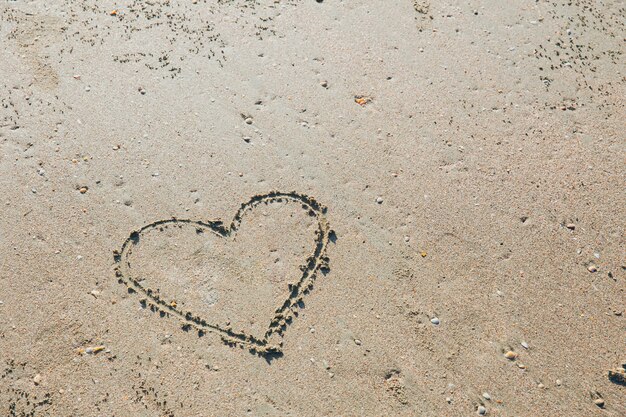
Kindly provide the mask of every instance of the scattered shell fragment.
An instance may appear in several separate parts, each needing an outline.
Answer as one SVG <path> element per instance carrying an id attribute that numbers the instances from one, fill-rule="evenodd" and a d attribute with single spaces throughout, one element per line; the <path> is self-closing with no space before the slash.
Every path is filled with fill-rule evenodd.
<path id="1" fill-rule="evenodd" d="M 599 407 L 602 408 L 604 408 L 605 402 L 603 398 L 597 398 L 594 400 L 594 404 Z"/>
<path id="2" fill-rule="evenodd" d="M 523 341 L 521 343 L 522 347 L 526 348 L 524 349 L 529 349 L 529 346 L 527 342 Z"/>
<path id="3" fill-rule="evenodd" d="M 491 400 L 491 397 L 489 393 L 485 392 L 482 395 L 484 399 L 489 400 Z"/>
<path id="4" fill-rule="evenodd" d="M 479 406 L 477 410 L 477 413 L 480 415 L 485 415 L 487 411 L 485 407 L 483 406 Z"/>
<path id="5" fill-rule="evenodd" d="M 507 351 L 504 355 L 504 357 L 510 360 L 515 360 L 518 356 L 518 354 L 512 351 Z"/>
<path id="6" fill-rule="evenodd" d="M 82 355 L 85 354 L 95 354 L 106 349 L 106 347 L 101 345 L 100 346 L 88 347 L 84 349 L 81 349 L 83 348 L 78 349 L 78 353 Z"/>
<path id="7" fill-rule="evenodd" d="M 37 374 L 33 377 L 33 381 L 35 385 L 39 385 L 41 382 L 43 378 L 42 377 L 40 374 Z"/>

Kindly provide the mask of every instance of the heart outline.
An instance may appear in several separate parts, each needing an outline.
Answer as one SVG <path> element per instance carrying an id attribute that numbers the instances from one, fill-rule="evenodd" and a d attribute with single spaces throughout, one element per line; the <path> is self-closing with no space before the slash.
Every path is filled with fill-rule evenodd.
<path id="1" fill-rule="evenodd" d="M 325 216 L 327 209 L 310 196 L 293 192 L 283 192 L 273 191 L 266 194 L 256 195 L 241 205 L 229 226 L 225 227 L 222 221 L 202 221 L 174 218 L 152 222 L 133 232 L 124 242 L 120 250 L 114 250 L 115 272 L 119 282 L 126 285 L 129 293 L 139 293 L 145 296 L 140 302 L 144 308 L 149 304 L 151 311 L 158 311 L 163 315 L 177 316 L 183 323 L 184 331 L 194 327 L 201 336 L 208 330 L 217 333 L 226 344 L 246 347 L 252 352 L 260 354 L 273 354 L 282 352 L 282 341 L 273 345 L 268 341 L 274 334 L 282 336 L 287 326 L 297 314 L 298 306 L 313 287 L 314 282 L 320 272 L 325 273 L 329 270 L 329 259 L 325 255 L 328 242 L 332 233 Z M 191 312 L 182 312 L 175 304 L 166 302 L 150 288 L 145 288 L 131 273 L 130 257 L 134 248 L 139 245 L 143 233 L 155 228 L 171 224 L 185 224 L 207 229 L 222 238 L 232 238 L 236 235 L 245 214 L 260 204 L 267 204 L 277 202 L 282 203 L 299 202 L 311 217 L 316 217 L 318 224 L 315 241 L 315 249 L 312 255 L 306 258 L 306 264 L 300 267 L 302 274 L 295 284 L 288 284 L 289 295 L 277 309 L 262 338 L 240 331 L 235 331 L 231 328 L 209 323 L 206 319 L 196 316 Z"/>

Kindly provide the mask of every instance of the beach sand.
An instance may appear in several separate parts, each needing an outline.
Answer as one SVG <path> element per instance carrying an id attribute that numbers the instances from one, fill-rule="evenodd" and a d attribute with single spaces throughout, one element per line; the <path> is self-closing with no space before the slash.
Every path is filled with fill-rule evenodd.
<path id="1" fill-rule="evenodd" d="M 624 179 L 624 2 L 573 1 L 279 0 L 17 1 L 0 6 L 0 416 L 555 416 L 626 416 L 625 386 L 607 374 L 626 363 L 626 280 Z"/>

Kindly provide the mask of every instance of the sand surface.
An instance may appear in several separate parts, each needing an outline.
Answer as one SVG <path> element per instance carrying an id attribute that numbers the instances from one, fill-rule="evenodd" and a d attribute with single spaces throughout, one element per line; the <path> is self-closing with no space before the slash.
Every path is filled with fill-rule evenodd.
<path id="1" fill-rule="evenodd" d="M 615 372 L 626 362 L 625 147 L 624 74 L 625 2 L 578 0 L 533 1 L 325 0 L 45 0 L 2 0 L 0 7 L 0 416 L 471 416 L 626 416 L 626 388 Z"/>

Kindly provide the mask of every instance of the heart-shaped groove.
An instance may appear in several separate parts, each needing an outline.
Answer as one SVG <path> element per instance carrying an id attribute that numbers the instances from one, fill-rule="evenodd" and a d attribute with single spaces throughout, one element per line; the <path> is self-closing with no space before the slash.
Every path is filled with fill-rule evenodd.
<path id="1" fill-rule="evenodd" d="M 327 209 L 318 203 L 314 198 L 294 192 L 271 192 L 263 195 L 257 195 L 241 205 L 229 226 L 224 226 L 222 221 L 201 221 L 174 218 L 152 222 L 131 233 L 119 251 L 114 251 L 115 271 L 119 281 L 127 286 L 130 293 L 137 293 L 142 296 L 140 303 L 146 307 L 165 316 L 176 316 L 182 321 L 184 330 L 196 329 L 201 336 L 207 331 L 217 332 L 224 342 L 233 346 L 239 345 L 261 355 L 281 352 L 282 342 L 270 343 L 274 336 L 282 336 L 287 326 L 296 314 L 304 295 L 312 289 L 319 272 L 325 273 L 329 270 L 328 259 L 325 255 L 327 244 L 332 233 L 325 216 Z M 270 203 L 297 203 L 311 216 L 316 218 L 318 227 L 315 233 L 315 249 L 300 268 L 302 274 L 297 281 L 288 285 L 288 295 L 285 301 L 277 307 L 274 314 L 263 337 L 257 337 L 241 331 L 236 331 L 229 327 L 213 324 L 189 311 L 183 311 L 174 303 L 169 303 L 162 298 L 157 291 L 143 286 L 138 278 L 133 276 L 130 258 L 134 248 L 140 246 L 142 235 L 152 230 L 173 225 L 189 225 L 195 227 L 200 231 L 208 230 L 223 238 L 235 237 L 244 216 L 257 205 Z"/>

